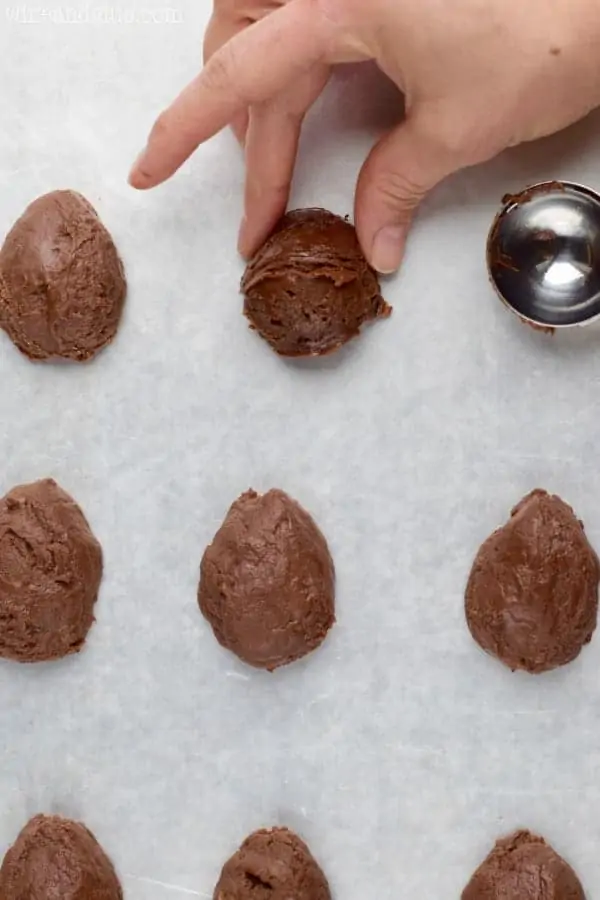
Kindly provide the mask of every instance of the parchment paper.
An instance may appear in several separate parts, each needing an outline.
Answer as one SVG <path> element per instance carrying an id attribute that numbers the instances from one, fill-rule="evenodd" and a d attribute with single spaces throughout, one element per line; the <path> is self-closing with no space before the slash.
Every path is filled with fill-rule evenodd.
<path id="1" fill-rule="evenodd" d="M 600 119 L 596 117 L 556 138 L 507 154 L 492 164 L 452 178 L 427 201 L 417 223 L 402 274 L 384 287 L 395 314 L 335 357 L 314 363 L 283 363 L 245 326 L 237 286 L 243 268 L 234 251 L 243 180 L 238 148 L 227 134 L 208 144 L 166 186 L 144 195 L 127 187 L 126 174 L 155 116 L 198 69 L 208 0 L 170 0 L 174 17 L 131 0 L 131 7 L 78 7 L 81 22 L 69 24 L 67 8 L 0 17 L 0 231 L 3 235 L 34 196 L 65 186 L 85 193 L 112 232 L 126 264 L 130 290 L 119 339 L 90 366 L 32 366 L 3 335 L 0 344 L 0 488 L 51 475 L 80 502 L 105 550 L 105 572 L 95 625 L 82 655 L 51 665 L 0 664 L 0 853 L 32 814 L 51 811 L 85 820 L 116 862 L 128 900 L 168 900 L 210 896 L 221 865 L 248 832 L 263 825 L 288 824 L 306 839 L 324 867 L 337 900 L 454 899 L 496 837 L 521 825 L 542 832 L 576 868 L 592 900 L 600 898 L 600 636 L 568 668 L 542 677 L 512 674 L 477 650 L 463 619 L 463 587 L 477 547 L 523 494 L 538 485 L 561 494 L 584 520 L 591 541 L 600 549 L 600 337 L 595 329 L 548 337 L 523 327 L 500 306 L 486 281 L 485 236 L 503 194 L 543 178 L 568 178 L 600 189 Z M 219 648 L 195 604 L 199 559 L 233 499 L 246 488 L 285 488 L 313 513 L 330 542 L 338 574 L 338 623 L 320 652 L 273 675 L 253 671 Z M 351 214 L 355 175 L 375 135 L 398 116 L 398 98 L 376 75 L 350 69 L 337 80 L 306 128 L 293 202 Z"/>

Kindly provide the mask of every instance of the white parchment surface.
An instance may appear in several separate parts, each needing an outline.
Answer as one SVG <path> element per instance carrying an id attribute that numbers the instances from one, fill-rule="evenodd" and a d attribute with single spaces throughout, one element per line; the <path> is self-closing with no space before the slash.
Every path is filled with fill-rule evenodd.
<path id="1" fill-rule="evenodd" d="M 579 872 L 591 900 L 600 897 L 600 635 L 570 667 L 542 677 L 512 674 L 477 650 L 464 627 L 462 593 L 478 545 L 524 493 L 537 486 L 560 493 L 584 520 L 591 541 L 600 549 L 600 336 L 594 329 L 548 337 L 523 327 L 500 306 L 487 283 L 484 253 L 486 233 L 503 194 L 544 178 L 566 178 L 600 188 L 600 118 L 593 118 L 566 133 L 449 180 L 427 201 L 417 222 L 402 275 L 384 286 L 395 313 L 336 356 L 312 363 L 283 362 L 244 324 L 238 288 L 242 267 L 234 248 L 243 187 L 240 154 L 228 134 L 208 143 L 167 185 L 145 195 L 128 188 L 126 174 L 156 114 L 197 71 L 209 0 L 167 0 L 170 9 L 127 0 L 129 7 L 0 7 L 0 234 L 41 193 L 66 186 L 85 193 L 113 234 L 126 265 L 130 289 L 122 328 L 114 344 L 89 366 L 33 366 L 0 336 L 0 494 L 18 483 L 52 475 L 80 503 L 105 551 L 105 571 L 95 625 L 82 655 L 49 665 L 0 664 L 0 854 L 37 811 L 83 818 L 115 860 L 128 900 L 174 900 L 210 896 L 221 865 L 248 832 L 262 825 L 287 824 L 306 838 L 330 879 L 336 900 L 454 900 L 496 837 L 520 825 L 542 832 Z M 199 558 L 233 499 L 249 487 L 286 489 L 312 512 L 330 542 L 338 573 L 337 624 L 321 651 L 273 675 L 253 671 L 219 648 L 195 605 Z M 371 73 L 350 69 L 335 82 L 307 127 L 292 201 L 351 214 L 355 175 L 375 135 L 398 115 L 397 96 Z"/>

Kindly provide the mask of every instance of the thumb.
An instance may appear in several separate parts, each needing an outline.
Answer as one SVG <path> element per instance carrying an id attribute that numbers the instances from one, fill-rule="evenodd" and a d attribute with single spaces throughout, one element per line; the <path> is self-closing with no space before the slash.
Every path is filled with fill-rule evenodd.
<path id="1" fill-rule="evenodd" d="M 358 236 L 366 256 L 375 269 L 384 275 L 396 271 L 402 260 L 407 236 L 415 211 L 427 193 L 444 178 L 460 167 L 454 154 L 428 132 L 419 128 L 418 118 L 409 118 L 396 129 L 383 138 L 372 150 L 361 171 L 356 191 L 355 218 Z"/>

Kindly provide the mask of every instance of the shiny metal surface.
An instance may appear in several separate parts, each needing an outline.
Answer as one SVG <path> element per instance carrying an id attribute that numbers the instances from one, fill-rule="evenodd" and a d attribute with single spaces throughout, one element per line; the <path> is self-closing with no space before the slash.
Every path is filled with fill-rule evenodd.
<path id="1" fill-rule="evenodd" d="M 488 270 L 493 284 L 504 303 L 520 317 L 533 324 L 551 329 L 586 324 L 600 315 L 600 197 L 589 188 L 566 182 L 547 182 L 530 187 L 519 194 L 504 198 L 504 207 L 494 221 L 488 238 L 487 255 Z"/>

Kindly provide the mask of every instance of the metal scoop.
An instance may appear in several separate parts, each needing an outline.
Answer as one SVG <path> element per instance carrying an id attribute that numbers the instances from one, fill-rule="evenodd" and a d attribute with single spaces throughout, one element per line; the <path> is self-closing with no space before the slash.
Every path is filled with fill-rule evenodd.
<path id="1" fill-rule="evenodd" d="M 494 221 L 488 237 L 487 262 L 491 280 L 501 300 L 523 320 L 535 326 L 552 329 L 583 325 L 600 316 L 600 196 L 590 189 L 573 183 L 553 181 L 534 185 L 515 195 L 504 197 L 502 209 Z"/>

